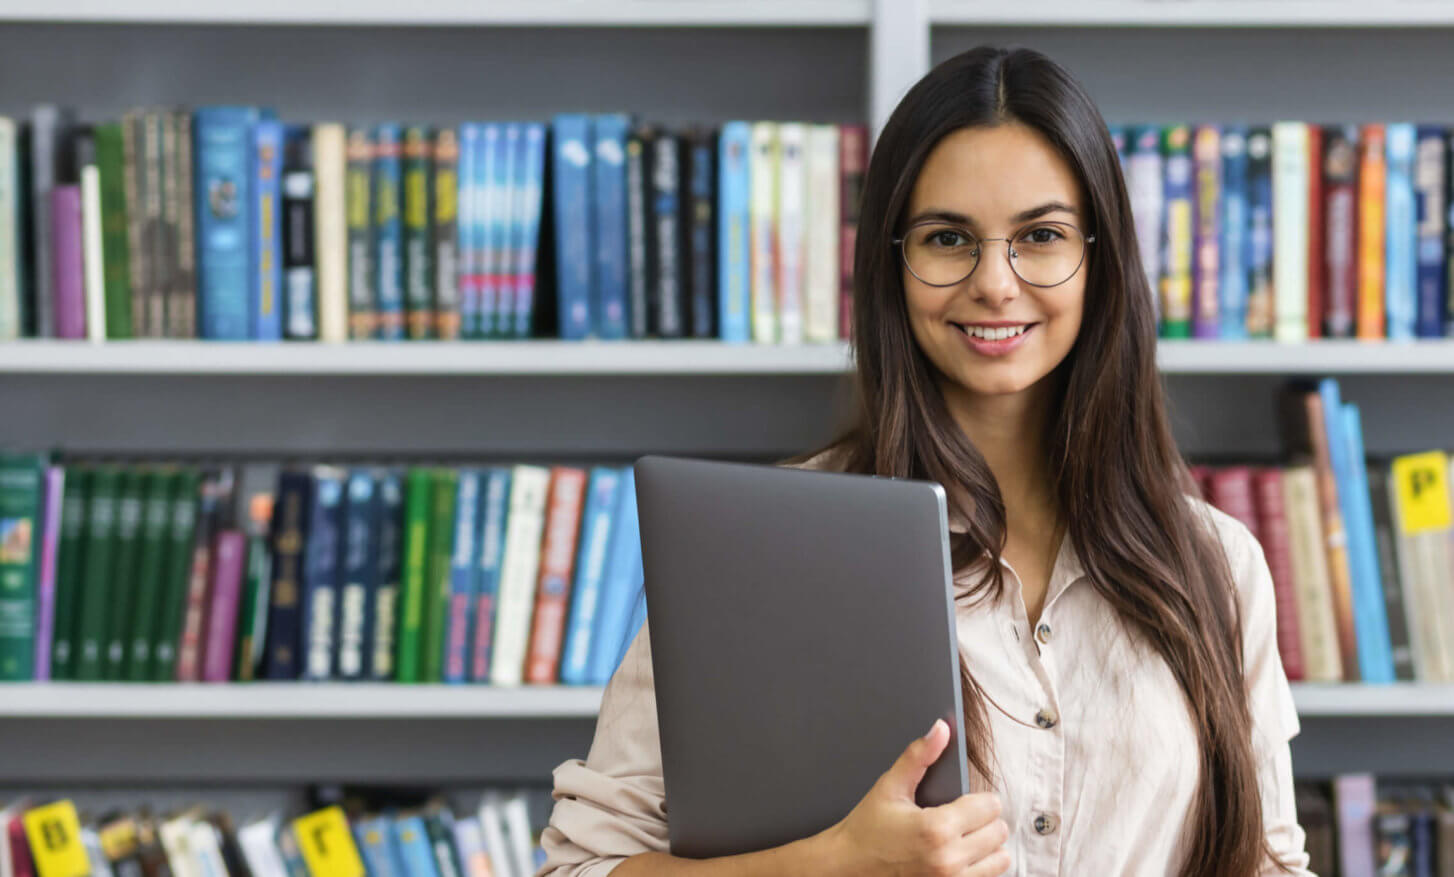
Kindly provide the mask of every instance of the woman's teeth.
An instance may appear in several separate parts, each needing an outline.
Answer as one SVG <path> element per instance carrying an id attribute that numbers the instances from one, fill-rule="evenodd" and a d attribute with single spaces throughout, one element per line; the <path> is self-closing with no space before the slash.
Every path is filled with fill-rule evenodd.
<path id="1" fill-rule="evenodd" d="M 1021 334 L 1027 329 L 1029 325 L 1021 325 L 1012 327 L 994 328 L 966 325 L 962 325 L 958 328 L 971 337 L 992 341 L 1004 340 Z"/>

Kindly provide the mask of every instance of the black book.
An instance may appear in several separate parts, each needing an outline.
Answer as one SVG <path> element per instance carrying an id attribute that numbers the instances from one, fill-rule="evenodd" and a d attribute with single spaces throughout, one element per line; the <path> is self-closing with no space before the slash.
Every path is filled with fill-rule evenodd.
<path id="1" fill-rule="evenodd" d="M 649 191 L 651 180 L 648 174 L 650 149 L 655 138 L 654 130 L 643 126 L 635 129 L 628 135 L 626 149 L 627 227 L 629 281 L 628 292 L 628 312 L 630 337 L 639 339 L 649 337 L 650 291 L 655 287 L 654 274 L 655 259 L 653 241 L 654 236 L 650 232 L 650 216 Z"/>
<path id="2" fill-rule="evenodd" d="M 285 131 L 281 185 L 282 217 L 283 316 L 284 338 L 298 340 L 314 340 L 318 333 L 318 314 L 316 280 L 314 201 L 315 180 L 310 129 L 290 126 Z"/>

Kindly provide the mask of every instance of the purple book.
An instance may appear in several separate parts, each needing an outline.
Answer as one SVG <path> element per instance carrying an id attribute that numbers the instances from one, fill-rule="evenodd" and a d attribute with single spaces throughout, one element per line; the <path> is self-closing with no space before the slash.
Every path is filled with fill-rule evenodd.
<path id="1" fill-rule="evenodd" d="M 1376 877 L 1377 871 L 1374 849 L 1374 813 L 1376 805 L 1375 781 L 1372 775 L 1364 773 L 1338 776 L 1334 781 L 1334 800 L 1336 814 L 1340 872 L 1345 877 Z"/>
<path id="2" fill-rule="evenodd" d="M 54 618 L 57 560 L 64 478 L 64 468 L 59 466 L 48 466 L 45 471 L 43 483 L 43 507 L 41 527 L 41 551 L 36 591 L 37 611 L 33 678 L 37 681 L 50 680 L 51 652 Z"/>
<path id="3" fill-rule="evenodd" d="M 51 192 L 51 229 L 56 337 L 66 339 L 84 339 L 86 334 L 83 255 L 81 191 L 79 185 L 56 185 Z"/>
<path id="4" fill-rule="evenodd" d="M 231 679 L 238 612 L 246 556 L 246 534 L 239 530 L 221 530 L 216 536 L 212 571 L 213 575 L 209 625 L 206 637 L 202 682 L 227 682 Z"/>

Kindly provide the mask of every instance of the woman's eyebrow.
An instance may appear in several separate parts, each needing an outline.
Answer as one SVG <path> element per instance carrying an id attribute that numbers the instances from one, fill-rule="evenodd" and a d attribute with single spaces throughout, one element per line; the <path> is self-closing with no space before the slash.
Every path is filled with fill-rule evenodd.
<path id="1" fill-rule="evenodd" d="M 972 226 L 976 224 L 973 218 L 955 211 L 939 208 L 927 208 L 910 217 L 908 224 L 912 225 L 921 223 L 934 221 L 966 226 Z M 1055 212 L 1065 212 L 1078 217 L 1078 211 L 1073 207 L 1061 201 L 1050 201 L 1022 211 L 1011 217 L 1011 222 L 1017 224 L 1034 220 Z"/>

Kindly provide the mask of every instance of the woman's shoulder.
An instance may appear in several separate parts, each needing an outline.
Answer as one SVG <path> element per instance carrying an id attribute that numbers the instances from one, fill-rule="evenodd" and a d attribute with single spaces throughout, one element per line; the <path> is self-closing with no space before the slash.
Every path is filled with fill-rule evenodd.
<path id="1" fill-rule="evenodd" d="M 780 461 L 778 465 L 790 468 L 819 471 L 843 471 L 846 451 L 842 444 L 835 444 L 822 449 Z"/>

